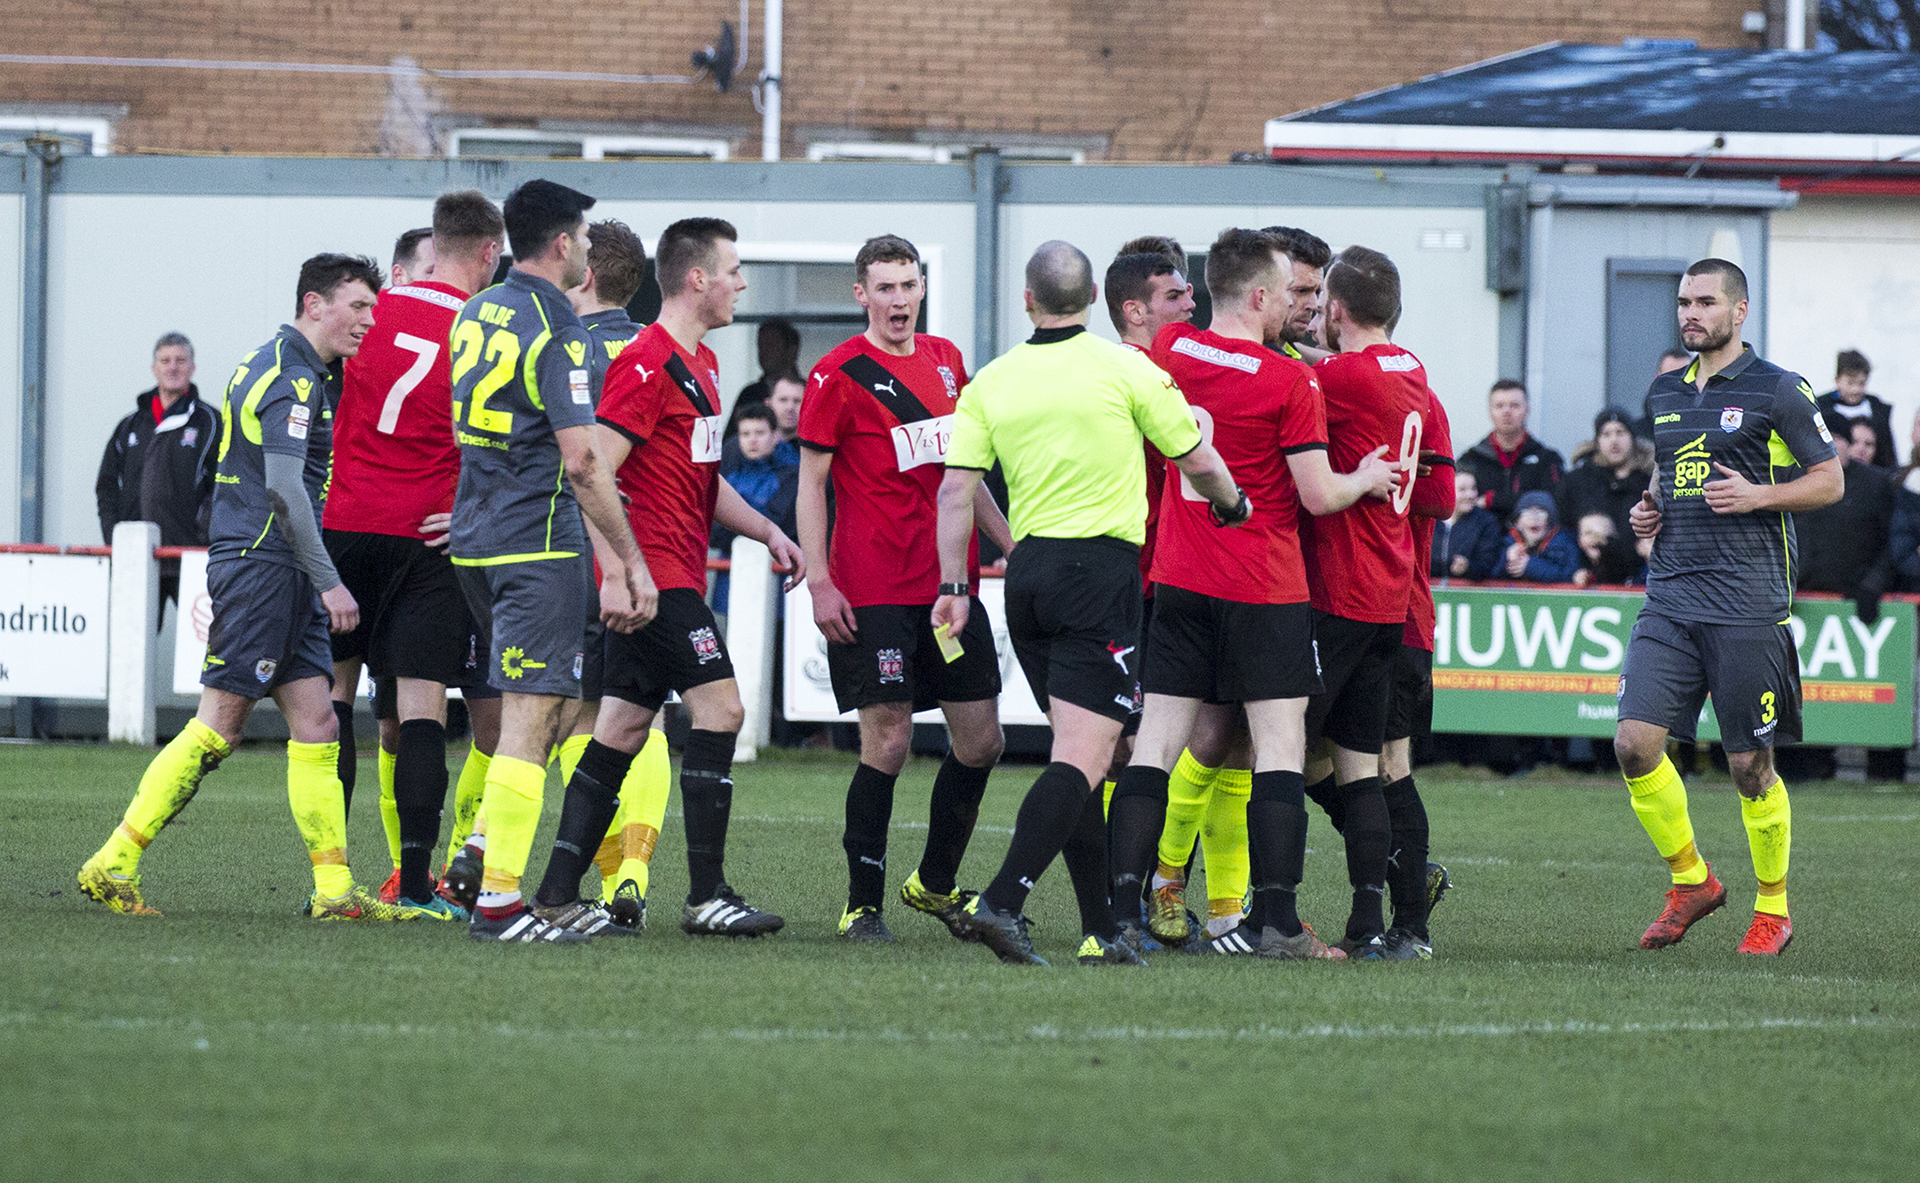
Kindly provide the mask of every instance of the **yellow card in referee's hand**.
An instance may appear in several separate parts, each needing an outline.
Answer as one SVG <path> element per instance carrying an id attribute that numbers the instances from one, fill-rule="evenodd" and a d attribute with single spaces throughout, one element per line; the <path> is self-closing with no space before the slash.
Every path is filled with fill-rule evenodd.
<path id="1" fill-rule="evenodd" d="M 950 625 L 943 623 L 933 629 L 937 644 L 945 662 L 951 663 L 963 655 L 964 649 L 960 642 L 949 633 Z"/>

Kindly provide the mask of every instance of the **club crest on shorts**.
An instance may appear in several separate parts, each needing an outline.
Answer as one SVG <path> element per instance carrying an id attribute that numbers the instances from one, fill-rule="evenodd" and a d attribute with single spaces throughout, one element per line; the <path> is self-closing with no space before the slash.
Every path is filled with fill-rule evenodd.
<path id="1" fill-rule="evenodd" d="M 712 627 L 703 626 L 688 632 L 689 639 L 699 664 L 703 665 L 714 660 L 718 660 L 723 656 L 720 646 Z"/>
<path id="2" fill-rule="evenodd" d="M 258 682 L 265 684 L 271 680 L 277 668 L 277 661 L 273 659 L 260 659 L 254 669 L 254 674 Z"/>
<path id="3" fill-rule="evenodd" d="M 876 651 L 876 657 L 880 683 L 898 683 L 904 681 L 904 659 L 903 650 L 899 648 L 887 648 Z"/>
<path id="4" fill-rule="evenodd" d="M 1720 427 L 1723 432 L 1731 433 L 1736 431 L 1741 427 L 1744 415 L 1742 409 L 1734 407 L 1723 408 L 1720 420 Z"/>
<path id="5" fill-rule="evenodd" d="M 582 678 L 584 666 L 584 652 L 575 652 L 572 668 L 572 676 L 576 681 Z"/>

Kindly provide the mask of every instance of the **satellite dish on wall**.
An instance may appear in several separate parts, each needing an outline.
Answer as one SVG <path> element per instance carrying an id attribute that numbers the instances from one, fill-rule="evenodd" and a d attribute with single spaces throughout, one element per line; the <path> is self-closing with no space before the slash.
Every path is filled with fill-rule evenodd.
<path id="1" fill-rule="evenodd" d="M 694 68 L 711 71 L 718 91 L 724 93 L 729 90 L 735 69 L 737 44 L 735 32 L 730 22 L 723 21 L 718 45 L 706 47 L 691 54 L 691 62 Z"/>

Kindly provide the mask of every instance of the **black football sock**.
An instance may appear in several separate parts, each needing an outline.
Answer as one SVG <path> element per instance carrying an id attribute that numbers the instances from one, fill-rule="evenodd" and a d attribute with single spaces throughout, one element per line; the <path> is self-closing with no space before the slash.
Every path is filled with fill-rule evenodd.
<path id="1" fill-rule="evenodd" d="M 1422 937 L 1427 937 L 1427 863 L 1429 856 L 1428 816 L 1411 775 L 1386 784 L 1382 791 L 1390 823 L 1393 854 L 1389 867 L 1389 886 L 1395 926 L 1407 929 Z"/>
<path id="2" fill-rule="evenodd" d="M 434 719 L 415 719 L 400 722 L 394 768 L 394 794 L 400 834 L 401 854 L 399 894 L 414 902 L 426 902 L 434 895 L 429 863 L 438 844 L 441 817 L 448 786 L 445 727 Z"/>
<path id="3" fill-rule="evenodd" d="M 889 825 L 893 806 L 896 777 L 861 762 L 856 768 L 846 798 L 843 842 L 849 869 L 848 908 L 881 907 L 885 890 L 885 864 Z"/>
<path id="4" fill-rule="evenodd" d="M 1156 864 L 1157 851 L 1167 812 L 1169 772 L 1144 765 L 1130 765 L 1120 773 L 1112 799 L 1108 824 L 1108 859 L 1112 876 L 1111 897 L 1116 921 L 1137 922 L 1143 883 L 1149 883 Z"/>
<path id="5" fill-rule="evenodd" d="M 955 890 L 957 873 L 971 838 L 992 767 L 977 768 L 963 764 L 949 751 L 936 775 L 931 796 L 928 838 L 919 867 L 921 885 L 931 892 L 944 895 Z"/>
<path id="6" fill-rule="evenodd" d="M 736 740 L 736 733 L 693 729 L 684 750 L 680 780 L 687 840 L 690 887 L 687 903 L 696 904 L 713 898 L 724 879 L 724 858 L 733 787 L 730 772 Z"/>
<path id="7" fill-rule="evenodd" d="M 1104 801 L 1101 793 L 1089 792 L 1077 823 L 1062 850 L 1062 856 L 1070 876 L 1080 913 L 1083 933 L 1111 940 L 1119 936 L 1114 907 L 1109 904 L 1108 834 Z"/>
<path id="8" fill-rule="evenodd" d="M 354 731 L 354 700 L 343 702 L 336 701 L 332 704 L 338 725 L 338 741 L 337 774 L 342 786 L 346 812 L 350 814 L 357 776 L 357 754 Z"/>
<path id="9" fill-rule="evenodd" d="M 1019 912 L 1035 882 L 1064 847 L 1079 822 L 1090 788 L 1085 775 L 1072 765 L 1058 762 L 1049 764 L 1033 784 L 1018 810 L 1014 832 L 1002 867 L 983 893 L 986 904 L 998 912 Z"/>
<path id="10" fill-rule="evenodd" d="M 1339 787 L 1346 823 L 1342 832 L 1345 839 L 1350 884 L 1353 891 L 1352 910 L 1344 934 L 1350 941 L 1384 933 L 1383 898 L 1386 889 L 1387 861 L 1390 845 L 1389 821 L 1380 781 L 1377 776 L 1356 780 Z"/>
<path id="11" fill-rule="evenodd" d="M 1304 778 L 1301 773 L 1284 771 L 1254 772 L 1248 806 L 1249 850 L 1253 905 L 1246 923 L 1256 932 L 1270 925 L 1289 938 L 1303 931 L 1297 914 L 1296 891 L 1303 873 L 1307 820 L 1304 802 Z"/>
<path id="12" fill-rule="evenodd" d="M 534 901 L 538 904 L 551 907 L 578 901 L 581 879 L 602 843 L 619 807 L 619 789 L 635 756 L 590 739 L 567 785 L 561 817 L 547 866 Z"/>
<path id="13" fill-rule="evenodd" d="M 1344 823 L 1345 809 L 1333 776 L 1329 774 L 1326 778 L 1306 787 L 1304 791 L 1306 797 L 1310 799 L 1324 811 L 1336 832 L 1344 833 Z"/>

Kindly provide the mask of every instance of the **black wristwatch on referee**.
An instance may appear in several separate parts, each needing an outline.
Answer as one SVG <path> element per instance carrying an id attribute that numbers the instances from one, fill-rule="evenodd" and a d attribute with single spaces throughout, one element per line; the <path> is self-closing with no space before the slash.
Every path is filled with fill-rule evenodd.
<path id="1" fill-rule="evenodd" d="M 1236 487 L 1237 500 L 1232 509 L 1224 512 L 1217 506 L 1209 502 L 1209 517 L 1216 526 L 1224 527 L 1236 525 L 1245 521 L 1251 516 L 1252 508 L 1250 501 L 1244 491 Z"/>
<path id="2" fill-rule="evenodd" d="M 938 596 L 956 596 L 965 598 L 970 596 L 970 584 L 965 582 L 949 583 L 944 582 L 938 585 Z"/>

